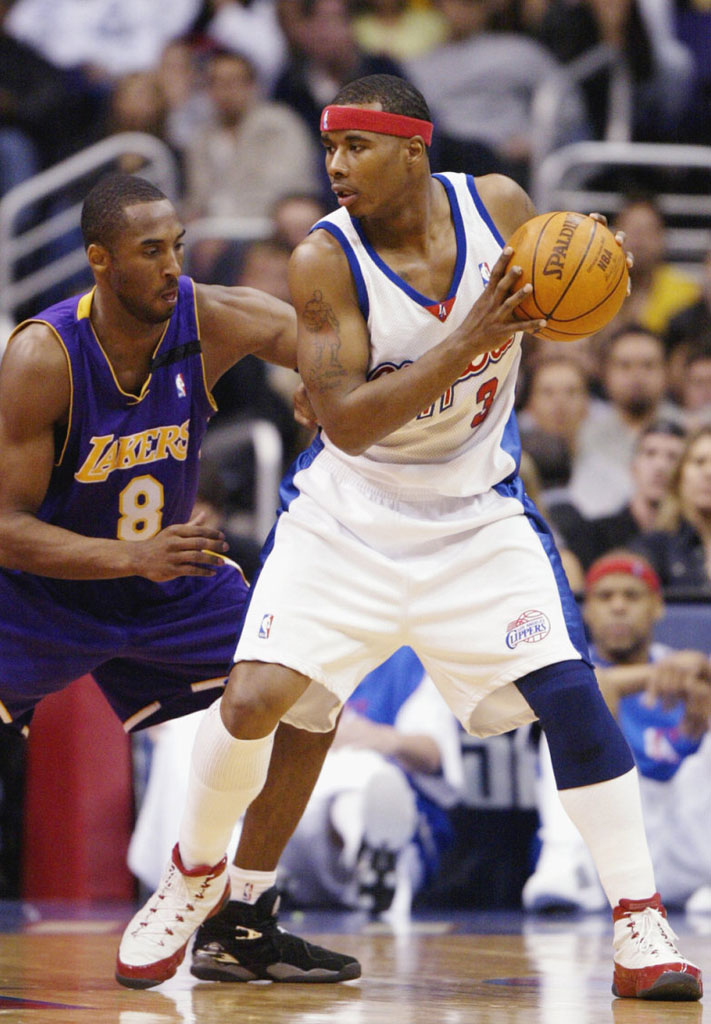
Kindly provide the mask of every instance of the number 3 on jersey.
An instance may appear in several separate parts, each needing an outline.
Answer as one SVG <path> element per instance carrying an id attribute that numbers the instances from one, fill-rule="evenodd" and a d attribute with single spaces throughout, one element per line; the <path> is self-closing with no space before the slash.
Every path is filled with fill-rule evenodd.
<path id="1" fill-rule="evenodd" d="M 133 478 L 127 486 L 119 493 L 119 508 L 120 516 L 117 526 L 117 539 L 129 541 L 144 540 L 156 535 L 161 530 L 164 499 L 163 485 L 151 475 L 144 475 Z"/>
<path id="2" fill-rule="evenodd" d="M 482 409 L 475 415 L 471 422 L 470 426 L 474 428 L 480 425 L 488 415 L 498 388 L 498 378 L 494 377 L 481 384 L 476 394 L 476 401 L 482 405 Z"/>

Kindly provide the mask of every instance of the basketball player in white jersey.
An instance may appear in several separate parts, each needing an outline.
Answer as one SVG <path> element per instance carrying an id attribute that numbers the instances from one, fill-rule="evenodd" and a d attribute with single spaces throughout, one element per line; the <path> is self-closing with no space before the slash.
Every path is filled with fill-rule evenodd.
<path id="1" fill-rule="evenodd" d="M 628 746 L 602 698 L 590 663 L 581 621 L 548 529 L 524 491 L 517 473 L 520 449 L 513 407 L 522 331 L 538 330 L 546 321 L 516 321 L 518 268 L 507 269 L 506 238 L 535 211 L 519 185 L 501 176 L 430 175 L 428 151 L 433 126 L 423 97 L 401 78 L 372 76 L 347 84 L 321 116 L 327 168 L 340 209 L 320 221 L 292 255 L 290 285 L 299 323 L 299 368 L 322 430 L 309 450 L 299 457 L 282 488 L 282 504 L 247 611 L 227 692 L 205 715 L 193 752 L 190 787 L 179 840 L 201 864 L 215 864 L 224 853 L 235 820 L 260 790 L 266 776 L 274 732 L 280 719 L 307 730 L 327 731 L 361 678 L 404 644 L 411 646 L 467 731 L 484 737 L 538 719 L 546 733 L 563 805 L 588 844 L 614 914 L 615 994 L 629 997 L 694 1000 L 702 995 L 700 971 L 677 950 L 655 884 L 642 821 L 636 773 Z M 161 913 L 161 888 L 142 912 L 152 920 Z"/>

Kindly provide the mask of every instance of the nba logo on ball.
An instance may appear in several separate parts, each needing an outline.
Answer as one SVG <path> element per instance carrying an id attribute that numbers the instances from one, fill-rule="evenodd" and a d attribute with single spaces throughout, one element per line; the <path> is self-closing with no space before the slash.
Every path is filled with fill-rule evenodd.
<path id="1" fill-rule="evenodd" d="M 506 642 L 508 648 L 514 650 L 521 642 L 537 643 L 550 633 L 550 623 L 546 615 L 538 610 L 527 610 L 515 620 L 507 625 Z"/>

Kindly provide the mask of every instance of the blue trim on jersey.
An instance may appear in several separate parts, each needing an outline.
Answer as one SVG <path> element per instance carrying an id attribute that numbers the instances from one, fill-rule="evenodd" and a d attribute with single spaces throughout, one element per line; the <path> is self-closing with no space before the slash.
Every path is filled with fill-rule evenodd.
<path id="1" fill-rule="evenodd" d="M 520 466 L 522 447 L 521 443 L 517 417 L 514 409 L 512 409 L 501 436 L 500 448 L 512 457 L 515 462 L 515 473 L 518 474 Z"/>
<path id="2" fill-rule="evenodd" d="M 480 216 L 481 216 L 498 242 L 504 247 L 505 241 L 501 235 L 478 192 L 473 176 L 467 174 L 466 178 L 468 187 Z"/>
<path id="3" fill-rule="evenodd" d="M 366 322 L 369 316 L 370 305 L 367 290 L 360 265 L 350 243 L 343 232 L 338 226 L 326 221 L 319 221 L 311 228 L 310 233 L 317 229 L 327 230 L 340 244 L 348 261 L 353 276 L 357 294 L 359 307 Z"/>
<path id="4" fill-rule="evenodd" d="M 462 215 L 454 187 L 447 179 L 434 175 L 441 180 L 447 192 L 455 231 L 457 254 L 452 280 L 445 299 L 433 299 L 427 297 L 412 287 L 387 265 L 369 243 L 359 218 L 351 217 L 352 223 L 366 251 L 379 270 L 398 288 L 419 305 L 426 307 L 449 301 L 456 295 L 466 263 L 467 249 Z"/>
<path id="5" fill-rule="evenodd" d="M 493 490 L 501 496 L 514 498 L 522 504 L 525 515 L 541 543 L 552 567 L 558 588 L 565 623 L 570 640 L 586 664 L 592 665 L 583 623 L 579 608 L 569 584 L 549 526 L 543 518 L 534 503 L 526 493 L 521 478 L 517 475 L 494 486 Z"/>

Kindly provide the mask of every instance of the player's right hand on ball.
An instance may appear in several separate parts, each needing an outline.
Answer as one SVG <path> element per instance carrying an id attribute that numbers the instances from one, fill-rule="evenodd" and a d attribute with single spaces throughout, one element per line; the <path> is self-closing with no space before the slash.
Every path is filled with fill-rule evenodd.
<path id="1" fill-rule="evenodd" d="M 514 311 L 531 289 L 530 283 L 521 288 L 516 287 L 522 270 L 514 264 L 506 269 L 514 251 L 508 246 L 503 249 L 492 269 L 489 281 L 462 324 L 462 328 L 468 332 L 473 343 L 472 355 L 482 354 L 503 343 L 515 331 L 535 332 L 546 325 L 545 319 L 523 320 L 518 318 Z"/>
<path id="2" fill-rule="evenodd" d="M 149 539 L 137 542 L 139 564 L 136 574 L 156 582 L 165 582 L 183 575 L 198 576 L 213 576 L 222 559 L 221 555 L 229 549 L 222 531 L 206 526 L 204 513 L 197 513 L 188 523 L 171 525 Z"/>

